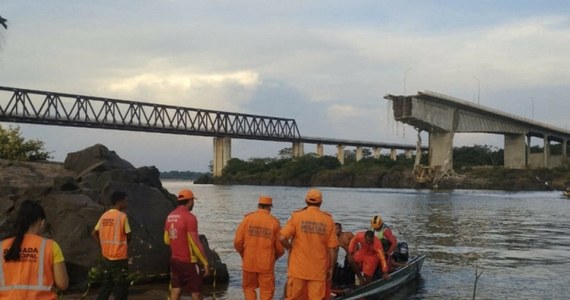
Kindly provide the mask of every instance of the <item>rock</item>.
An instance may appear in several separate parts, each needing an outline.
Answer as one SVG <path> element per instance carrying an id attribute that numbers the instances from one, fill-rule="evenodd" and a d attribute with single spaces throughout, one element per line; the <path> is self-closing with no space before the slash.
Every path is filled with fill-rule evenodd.
<path id="1" fill-rule="evenodd" d="M 88 168 L 93 168 L 94 164 L 100 170 L 127 169 L 132 169 L 135 167 L 127 161 L 120 158 L 114 151 L 110 151 L 105 145 L 98 144 L 77 152 L 69 153 L 65 159 L 64 166 L 66 169 L 75 171 L 79 174 Z"/>
<path id="2" fill-rule="evenodd" d="M 166 217 L 176 206 L 176 197 L 163 188 L 159 178 L 159 171 L 154 167 L 146 167 L 136 168 L 102 145 L 96 145 L 68 155 L 64 164 L 11 162 L 0 159 L 0 239 L 11 233 L 19 204 L 25 200 L 38 201 L 44 208 L 47 215 L 45 236 L 58 242 L 64 255 L 71 285 L 85 283 L 89 269 L 97 265 L 101 258 L 100 246 L 90 235 L 102 213 L 111 207 L 110 196 L 114 191 L 123 191 L 128 195 L 129 206 L 126 211 L 132 231 L 132 238 L 129 244 L 129 270 L 136 274 L 135 278 L 145 279 L 164 276 L 168 276 L 170 251 L 163 241 L 164 224 Z M 220 266 L 218 273 L 225 277 L 216 282 L 226 281 L 227 270 L 215 252 L 208 250 L 208 257 L 212 259 L 212 266 Z"/>

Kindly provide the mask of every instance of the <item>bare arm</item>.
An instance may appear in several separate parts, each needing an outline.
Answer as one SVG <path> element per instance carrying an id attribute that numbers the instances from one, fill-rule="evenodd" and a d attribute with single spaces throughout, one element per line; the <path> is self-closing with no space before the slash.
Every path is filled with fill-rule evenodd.
<path id="1" fill-rule="evenodd" d="M 69 280 L 65 265 L 65 262 L 61 261 L 63 262 L 55 263 L 53 266 L 53 270 L 55 286 L 60 290 L 65 290 L 67 289 L 69 284 Z"/>

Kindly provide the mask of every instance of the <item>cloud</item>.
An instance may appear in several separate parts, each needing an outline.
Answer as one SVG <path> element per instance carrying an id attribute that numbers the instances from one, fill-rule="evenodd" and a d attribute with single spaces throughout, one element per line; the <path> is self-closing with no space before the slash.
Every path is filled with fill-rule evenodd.
<path id="1" fill-rule="evenodd" d="M 366 113 L 364 110 L 354 106 L 345 104 L 343 105 L 339 104 L 336 104 L 329 106 L 327 110 L 327 117 L 330 119 L 352 119 L 352 118 L 360 116 Z"/>
<path id="2" fill-rule="evenodd" d="M 232 111 L 242 110 L 243 105 L 250 100 L 260 82 L 259 75 L 252 71 L 240 71 L 236 72 L 201 74 L 188 74 L 180 72 L 166 72 L 144 73 L 104 83 L 103 89 L 111 94 L 130 99 L 141 99 L 161 103 L 199 108 Z"/>

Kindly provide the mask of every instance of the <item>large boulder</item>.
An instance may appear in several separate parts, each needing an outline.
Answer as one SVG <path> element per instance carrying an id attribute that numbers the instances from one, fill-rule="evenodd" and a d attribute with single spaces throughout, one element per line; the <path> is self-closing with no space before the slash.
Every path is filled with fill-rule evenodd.
<path id="1" fill-rule="evenodd" d="M 134 169 L 133 165 L 127 161 L 121 158 L 113 151 L 110 151 L 105 145 L 97 144 L 77 152 L 69 153 L 64 162 L 64 167 L 69 170 L 72 170 L 80 173 L 90 167 L 97 165 L 98 168 L 93 171 L 100 171 L 116 169 Z"/>

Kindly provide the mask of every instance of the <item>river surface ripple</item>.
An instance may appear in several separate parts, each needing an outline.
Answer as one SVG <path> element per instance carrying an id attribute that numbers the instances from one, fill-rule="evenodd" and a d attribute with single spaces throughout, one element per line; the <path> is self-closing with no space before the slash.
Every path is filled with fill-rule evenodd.
<path id="1" fill-rule="evenodd" d="M 399 240 L 406 240 L 409 244 L 411 254 L 426 254 L 427 258 L 419 279 L 388 299 L 472 299 L 476 270 L 483 273 L 477 283 L 476 299 L 570 299 L 570 200 L 562 197 L 560 192 L 514 192 L 462 190 L 436 192 L 424 190 L 352 188 L 321 188 L 324 197 L 322 209 L 331 213 L 336 221 L 342 223 L 345 230 L 354 232 L 366 229 L 370 218 L 374 214 L 381 214 L 386 223 L 392 227 Z M 163 181 L 164 187 L 174 194 L 181 188 L 191 188 L 198 198 L 193 211 L 199 219 L 199 232 L 207 235 L 211 248 L 216 250 L 229 269 L 230 281 L 228 285 L 218 286 L 207 295 L 210 299 L 242 299 L 240 257 L 233 249 L 234 232 L 243 215 L 256 209 L 258 195 L 264 194 L 272 196 L 275 202 L 272 212 L 284 225 L 292 211 L 304 206 L 304 198 L 307 188 L 263 186 L 230 186 L 196 185 L 181 181 Z M 277 294 L 281 294 L 286 278 L 286 257 L 277 261 L 276 270 Z"/>

